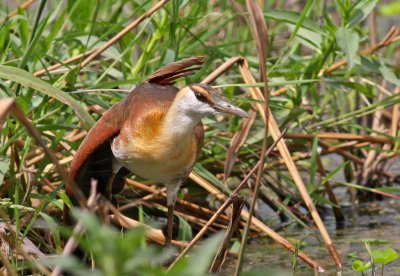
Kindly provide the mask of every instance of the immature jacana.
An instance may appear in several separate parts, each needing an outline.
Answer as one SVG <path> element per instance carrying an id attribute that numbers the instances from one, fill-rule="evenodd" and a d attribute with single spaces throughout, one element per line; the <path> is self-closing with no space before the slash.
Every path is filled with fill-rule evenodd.
<path id="1" fill-rule="evenodd" d="M 70 167 L 70 172 L 77 185 L 87 197 L 89 192 L 92 179 L 97 180 L 97 191 L 109 198 L 122 190 L 124 185 L 124 179 L 130 172 L 138 176 L 164 184 L 166 188 L 168 212 L 166 244 L 170 244 L 172 238 L 173 210 L 178 189 L 190 173 L 203 145 L 204 131 L 201 119 L 207 116 L 220 112 L 230 113 L 243 117 L 248 117 L 246 112 L 222 99 L 218 90 L 202 83 L 189 85 L 179 90 L 171 84 L 178 78 L 189 74 L 200 67 L 188 67 L 202 64 L 205 60 L 202 56 L 179 61 L 166 66 L 151 75 L 145 82 L 138 85 L 125 99 L 111 107 L 102 117 L 89 132 L 77 151 Z M 67 187 L 67 192 L 73 196 L 74 192 L 71 187 Z"/>

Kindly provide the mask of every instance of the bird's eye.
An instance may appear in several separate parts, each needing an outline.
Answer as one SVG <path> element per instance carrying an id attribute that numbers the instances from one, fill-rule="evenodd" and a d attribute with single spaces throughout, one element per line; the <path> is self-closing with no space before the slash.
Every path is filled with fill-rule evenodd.
<path id="1" fill-rule="evenodd" d="M 195 93 L 196 98 L 200 101 L 203 102 L 207 102 L 207 100 L 206 96 L 202 95 L 204 94 L 199 93 Z"/>

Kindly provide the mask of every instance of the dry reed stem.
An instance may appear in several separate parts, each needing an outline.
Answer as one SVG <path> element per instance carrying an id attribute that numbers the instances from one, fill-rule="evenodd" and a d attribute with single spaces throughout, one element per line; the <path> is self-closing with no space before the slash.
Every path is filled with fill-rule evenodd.
<path id="1" fill-rule="evenodd" d="M 374 45 L 378 43 L 377 26 L 377 15 L 376 8 L 374 8 L 370 14 L 368 19 L 370 34 L 369 32 L 369 37 L 372 45 Z"/>
<path id="2" fill-rule="evenodd" d="M 153 188 L 149 186 L 133 180 L 131 179 L 126 179 L 126 183 L 131 186 L 150 193 L 154 195 L 160 195 L 164 198 L 168 197 L 166 196 L 165 187 L 161 190 Z M 199 212 L 212 216 L 214 213 L 214 211 L 199 205 L 190 202 L 179 198 L 177 198 L 175 202 L 179 205 L 177 207 L 181 206 L 188 207 Z M 228 222 L 229 220 L 230 219 L 226 216 L 222 214 L 221 219 Z"/>
<path id="3" fill-rule="evenodd" d="M 371 143 L 367 142 L 358 143 L 355 141 L 347 142 L 339 145 L 333 146 L 321 140 L 318 140 L 319 144 L 324 143 L 323 145 L 325 149 L 321 151 L 320 155 L 322 156 L 334 153 L 336 153 L 340 154 L 339 151 L 341 151 L 345 152 L 346 149 L 357 148 L 366 146 L 370 144 Z M 291 157 L 293 161 L 297 161 L 307 159 L 312 157 L 312 153 L 310 152 L 305 152 L 307 153 L 302 153 L 294 155 Z M 264 170 L 267 170 L 275 167 L 281 165 L 285 164 L 285 163 L 284 159 L 280 159 L 264 165 Z M 353 160 L 355 163 L 362 162 L 362 160 L 354 155 L 355 159 L 356 160 Z"/>
<path id="4" fill-rule="evenodd" d="M 362 180 L 364 185 L 368 185 L 368 182 L 373 181 L 377 182 L 380 176 L 384 175 L 384 168 L 387 162 L 386 162 L 390 156 L 386 152 L 392 148 L 392 144 L 387 143 L 383 145 L 380 151 L 374 150 L 369 151 L 367 156 L 362 166 Z M 383 119 L 383 110 L 379 110 L 374 113 L 372 125 L 372 129 L 381 132 L 385 132 L 388 128 L 385 123 Z M 378 96 L 378 100 L 381 100 L 385 98 L 385 94 L 381 89 Z M 382 87 L 386 87 L 386 81 L 382 81 Z M 391 126 L 389 126 L 388 134 L 391 134 Z M 396 134 L 391 136 L 396 137 Z M 393 117 L 392 122 L 395 121 Z M 393 105 L 393 109 L 395 108 Z"/>
<path id="5" fill-rule="evenodd" d="M 259 160 L 260 164 L 264 163 L 266 156 L 269 125 L 269 118 L 270 114 L 269 103 L 269 94 L 267 72 L 267 54 L 269 46 L 268 43 L 268 31 L 262 9 L 252 0 L 246 0 L 246 6 L 249 13 L 249 20 L 247 21 L 257 48 L 259 64 L 260 78 L 263 84 L 263 97 L 265 102 L 263 106 L 264 117 L 266 118 L 266 123 L 264 124 L 262 146 Z M 245 227 L 242 232 L 241 246 L 235 271 L 235 276 L 239 275 L 242 270 L 242 265 L 248 233 L 250 228 L 252 219 L 261 185 L 261 181 L 263 174 L 263 167 L 261 164 L 258 169 L 249 211 L 249 218 L 247 219 Z"/>
<path id="6" fill-rule="evenodd" d="M 394 140 L 382 135 L 364 135 L 345 133 L 320 132 L 316 135 L 314 134 L 294 133 L 289 133 L 285 134 L 284 138 L 295 139 L 304 139 L 313 140 L 316 136 L 320 139 L 329 140 L 344 140 L 361 141 L 365 141 L 373 143 L 377 143 L 392 144 L 394 143 Z"/>
<path id="7" fill-rule="evenodd" d="M 389 134 L 394 137 L 398 137 L 399 126 L 400 120 L 400 104 L 394 104 L 392 110 L 392 117 L 390 129 Z M 394 94 L 399 94 L 400 92 L 400 87 L 396 87 L 394 91 Z"/>
<path id="8" fill-rule="evenodd" d="M 48 67 L 35 72 L 33 75 L 33 76 L 38 77 L 40 77 L 49 72 L 53 71 L 58 68 L 65 65 L 72 63 L 90 55 L 96 51 L 96 49 L 94 49 L 89 51 L 70 58 L 60 63 L 55 64 Z"/>
<path id="9" fill-rule="evenodd" d="M 285 143 L 282 138 L 277 145 L 277 146 L 282 157 L 285 161 L 287 167 L 301 195 L 313 218 L 316 225 L 319 230 L 324 241 L 336 264 L 339 267 L 341 267 L 341 262 L 340 257 L 335 248 L 323 222 L 322 221 L 316 209 L 304 183 L 292 159 Z M 256 82 L 249 69 L 247 62 L 243 62 L 239 67 L 245 81 L 247 83 L 251 84 Z M 275 140 L 279 137 L 281 132 L 278 127 L 272 114 L 270 112 L 269 117 L 269 122 L 268 122 L 270 131 L 273 138 Z M 249 89 L 254 99 L 260 100 L 264 100 L 260 90 L 255 87 Z M 262 116 L 264 111 L 263 105 L 258 104 L 257 106 L 259 110 Z"/>
<path id="10" fill-rule="evenodd" d="M 227 180 L 232 170 L 237 157 L 238 157 L 241 148 L 245 142 L 252 126 L 256 119 L 257 114 L 258 113 L 251 109 L 248 113 L 250 117 L 245 120 L 242 120 L 237 131 L 235 133 L 231 139 L 226 158 L 225 162 L 224 171 L 224 183 L 227 184 Z"/>
<path id="11" fill-rule="evenodd" d="M 363 173 L 363 180 L 366 180 L 370 174 L 370 173 L 373 169 L 372 164 L 376 158 L 378 154 L 377 150 L 372 150 L 368 152 L 367 156 L 364 161 L 363 166 L 362 175 Z M 377 131 L 382 133 L 385 129 L 385 127 L 382 123 L 382 110 L 378 110 L 373 114 L 372 123 L 372 129 Z M 380 91 L 378 95 L 378 99 L 376 100 L 380 101 L 384 99 L 385 97 L 384 93 Z M 374 136 L 374 134 L 371 135 Z"/>
<path id="12" fill-rule="evenodd" d="M 359 165 L 363 165 L 365 161 L 362 159 L 349 152 L 342 148 L 336 148 L 338 149 L 334 152 L 344 157 L 349 160 L 350 160 Z M 319 140 L 318 143 L 322 146 L 328 149 L 326 150 L 329 151 L 332 147 L 332 146 L 325 142 L 321 140 Z M 360 143 L 354 146 L 355 148 L 359 147 L 363 147 L 365 146 L 367 142 L 365 143 Z M 384 176 L 390 179 L 392 177 L 389 173 L 385 172 L 383 172 L 383 176 Z"/>
<path id="13" fill-rule="evenodd" d="M 136 228 L 140 227 L 144 227 L 147 239 L 163 245 L 165 244 L 165 237 L 161 230 L 153 228 L 147 225 L 143 224 L 124 215 L 114 206 L 110 203 L 109 202 L 108 206 L 113 213 L 114 214 L 110 215 L 112 221 L 119 224 L 121 226 L 128 229 Z M 174 241 L 171 241 L 173 245 L 180 246 L 184 246 L 188 243 L 180 241 L 179 241 L 172 240 Z"/>
<path id="14" fill-rule="evenodd" d="M 225 234 L 223 241 L 222 241 L 215 257 L 210 268 L 209 273 L 213 273 L 218 272 L 225 261 L 226 257 L 233 233 L 237 227 L 237 225 L 240 220 L 240 215 L 243 208 L 244 203 L 244 199 L 239 196 L 232 201 L 233 210 L 231 214 L 231 219 L 229 224 L 228 229 Z"/>
<path id="15" fill-rule="evenodd" d="M 216 69 L 204 79 L 201 82 L 201 83 L 208 84 L 212 82 L 217 78 L 224 73 L 233 65 L 239 62 L 244 58 L 241 57 L 231 57 Z"/>
<path id="16" fill-rule="evenodd" d="M 158 2 L 141 16 L 135 20 L 116 35 L 106 43 L 102 46 L 97 49 L 82 62 L 79 67 L 84 67 L 99 55 L 120 39 L 126 34 L 132 30 L 133 29 L 146 18 L 149 17 L 155 12 L 161 8 L 167 3 L 170 1 L 168 0 L 162 0 Z"/>
<path id="17" fill-rule="evenodd" d="M 344 215 L 337 200 L 330 183 L 329 180 L 325 182 L 325 186 L 326 192 L 330 201 L 334 204 L 332 207 L 335 218 L 337 222 L 343 222 L 345 219 Z M 321 177 L 326 177 L 326 172 L 322 162 L 321 157 L 319 153 L 317 153 L 317 165 L 319 173 Z"/>

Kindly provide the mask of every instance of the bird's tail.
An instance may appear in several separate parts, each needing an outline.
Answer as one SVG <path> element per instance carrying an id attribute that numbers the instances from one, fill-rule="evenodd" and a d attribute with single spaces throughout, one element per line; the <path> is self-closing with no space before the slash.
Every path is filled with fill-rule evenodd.
<path id="1" fill-rule="evenodd" d="M 197 57 L 187 58 L 164 66 L 149 76 L 146 82 L 159 84 L 162 85 L 167 85 L 172 84 L 176 80 L 180 78 L 191 74 L 200 69 L 202 64 L 206 61 L 207 57 L 203 56 L 199 56 Z"/>

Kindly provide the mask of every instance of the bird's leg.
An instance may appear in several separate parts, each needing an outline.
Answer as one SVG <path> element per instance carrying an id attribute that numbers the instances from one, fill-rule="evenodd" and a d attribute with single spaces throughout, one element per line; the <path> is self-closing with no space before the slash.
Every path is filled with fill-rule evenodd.
<path id="1" fill-rule="evenodd" d="M 178 184 L 168 185 L 164 185 L 166 186 L 167 198 L 167 209 L 168 207 L 167 216 L 167 234 L 165 240 L 165 246 L 166 246 L 170 245 L 172 240 L 173 226 L 173 217 L 174 207 L 178 190 L 179 190 L 180 184 L 179 182 Z"/>
<path id="2" fill-rule="evenodd" d="M 111 174 L 106 184 L 106 191 L 108 199 L 111 201 L 112 197 L 112 188 L 116 175 L 121 168 L 122 167 L 120 163 L 113 157 L 112 160 L 112 167 Z"/>
<path id="3" fill-rule="evenodd" d="M 167 215 L 167 235 L 165 239 L 165 246 L 169 246 L 170 245 L 172 240 L 173 224 L 173 217 L 174 205 L 168 205 L 167 208 L 168 208 Z"/>
<path id="4" fill-rule="evenodd" d="M 112 173 L 107 182 L 106 187 L 107 198 L 111 201 L 112 197 L 112 185 L 113 185 L 116 174 L 117 173 L 113 172 Z"/>

